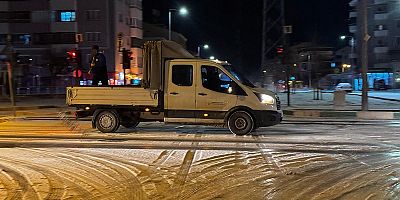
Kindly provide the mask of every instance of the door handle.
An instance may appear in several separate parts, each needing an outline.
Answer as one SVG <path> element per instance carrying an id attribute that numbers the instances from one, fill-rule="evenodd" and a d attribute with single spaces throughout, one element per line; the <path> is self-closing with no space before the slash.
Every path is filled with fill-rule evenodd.
<path id="1" fill-rule="evenodd" d="M 169 93 L 172 95 L 178 95 L 180 93 L 174 92 Z"/>
<path id="2" fill-rule="evenodd" d="M 198 95 L 203 96 L 207 96 L 207 94 L 205 93 L 198 93 Z"/>
<path id="3" fill-rule="evenodd" d="M 220 102 L 214 101 L 209 104 L 214 105 L 223 106 L 227 104 L 224 102 Z"/>

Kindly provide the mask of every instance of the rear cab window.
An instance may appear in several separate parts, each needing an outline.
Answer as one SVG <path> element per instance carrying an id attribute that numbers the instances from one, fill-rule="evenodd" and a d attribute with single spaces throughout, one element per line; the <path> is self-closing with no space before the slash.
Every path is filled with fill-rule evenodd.
<path id="1" fill-rule="evenodd" d="M 172 68 L 172 83 L 178 86 L 192 86 L 193 84 L 193 66 L 191 65 L 173 65 Z"/>

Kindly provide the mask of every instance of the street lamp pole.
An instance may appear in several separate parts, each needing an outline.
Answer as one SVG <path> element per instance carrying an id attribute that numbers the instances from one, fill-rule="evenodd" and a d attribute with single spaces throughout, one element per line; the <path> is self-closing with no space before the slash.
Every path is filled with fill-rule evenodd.
<path id="1" fill-rule="evenodd" d="M 168 16 L 168 39 L 171 40 L 172 38 L 172 12 L 174 12 L 178 10 L 176 9 L 169 9 Z M 183 7 L 179 9 L 179 14 L 183 16 L 188 14 L 188 10 L 184 7 Z"/>
<path id="2" fill-rule="evenodd" d="M 168 18 L 169 16 L 169 30 L 168 34 L 169 32 L 169 38 L 168 36 L 169 40 L 171 40 L 172 26 L 172 11 L 176 9 L 169 9 Z"/>
<path id="3" fill-rule="evenodd" d="M 197 57 L 199 57 L 200 59 L 201 55 L 201 50 L 202 48 L 207 49 L 209 49 L 210 48 L 208 44 L 203 44 L 205 45 L 199 45 L 197 49 Z"/>
<path id="4" fill-rule="evenodd" d="M 350 62 L 351 66 L 355 66 L 354 58 L 353 58 L 355 51 L 355 38 L 353 36 L 349 36 L 344 35 L 340 36 L 341 41 L 342 40 L 345 40 L 346 38 L 350 38 L 351 53 Z"/>
<path id="5" fill-rule="evenodd" d="M 353 89 L 355 89 L 354 78 L 354 72 L 356 64 L 355 57 L 354 58 L 355 52 L 355 40 L 354 36 L 349 36 L 343 35 L 339 37 L 341 38 L 339 39 L 344 40 L 347 38 L 351 38 L 350 39 L 351 52 L 349 56 L 350 62 L 350 68 L 349 68 L 351 71 L 351 82 L 353 86 Z M 342 62 L 343 63 L 344 63 L 343 59 Z M 343 70 L 342 72 L 344 72 Z"/>
<path id="6" fill-rule="evenodd" d="M 354 68 L 355 64 L 354 60 L 355 48 L 355 38 L 353 37 L 351 37 L 351 56 L 350 60 L 351 58 L 351 63 L 350 63 Z"/>
<path id="7" fill-rule="evenodd" d="M 201 53 L 201 48 L 202 47 L 198 46 L 197 51 L 197 57 L 199 57 L 200 59 Z"/>

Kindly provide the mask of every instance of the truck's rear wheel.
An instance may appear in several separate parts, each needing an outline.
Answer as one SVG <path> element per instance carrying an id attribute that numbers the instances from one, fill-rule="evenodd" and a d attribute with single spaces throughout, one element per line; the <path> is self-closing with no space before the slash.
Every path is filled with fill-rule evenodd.
<path id="1" fill-rule="evenodd" d="M 229 129 L 233 134 L 240 135 L 245 135 L 251 132 L 254 128 L 254 121 L 252 117 L 248 112 L 244 111 L 236 111 L 230 116 L 227 122 L 227 125 Z"/>
<path id="2" fill-rule="evenodd" d="M 95 123 L 97 129 L 104 133 L 111 133 L 116 132 L 120 125 L 120 121 L 117 113 L 113 111 L 102 111 L 97 115 Z"/>

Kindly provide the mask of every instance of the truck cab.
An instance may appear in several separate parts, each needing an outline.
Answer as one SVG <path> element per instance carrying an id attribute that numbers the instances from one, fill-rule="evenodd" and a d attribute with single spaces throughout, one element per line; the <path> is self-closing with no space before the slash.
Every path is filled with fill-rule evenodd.
<path id="1" fill-rule="evenodd" d="M 240 135 L 246 134 L 260 127 L 271 126 L 280 123 L 282 119 L 282 112 L 280 109 L 280 102 L 278 98 L 274 93 L 267 91 L 263 91 L 240 80 L 238 76 L 231 73 L 224 67 L 220 63 L 208 60 L 177 59 L 168 61 L 168 67 L 165 79 L 167 82 L 164 95 L 165 99 L 165 122 L 181 123 L 210 124 L 225 124 L 231 132 Z"/>
<path id="2" fill-rule="evenodd" d="M 281 122 L 283 116 L 278 96 L 273 92 L 257 88 L 239 74 L 234 72 L 232 67 L 212 60 L 196 59 L 180 46 L 169 41 L 155 41 L 144 44 L 144 65 L 143 82 L 140 87 L 128 86 L 80 86 L 67 88 L 67 104 L 78 108 L 76 116 L 81 117 L 92 116 L 92 126 L 103 132 L 115 132 L 121 125 L 127 128 L 134 128 L 142 121 L 159 121 L 169 123 L 211 125 L 222 125 L 228 128 L 233 133 L 239 135 L 245 135 L 261 127 L 272 126 Z"/>

